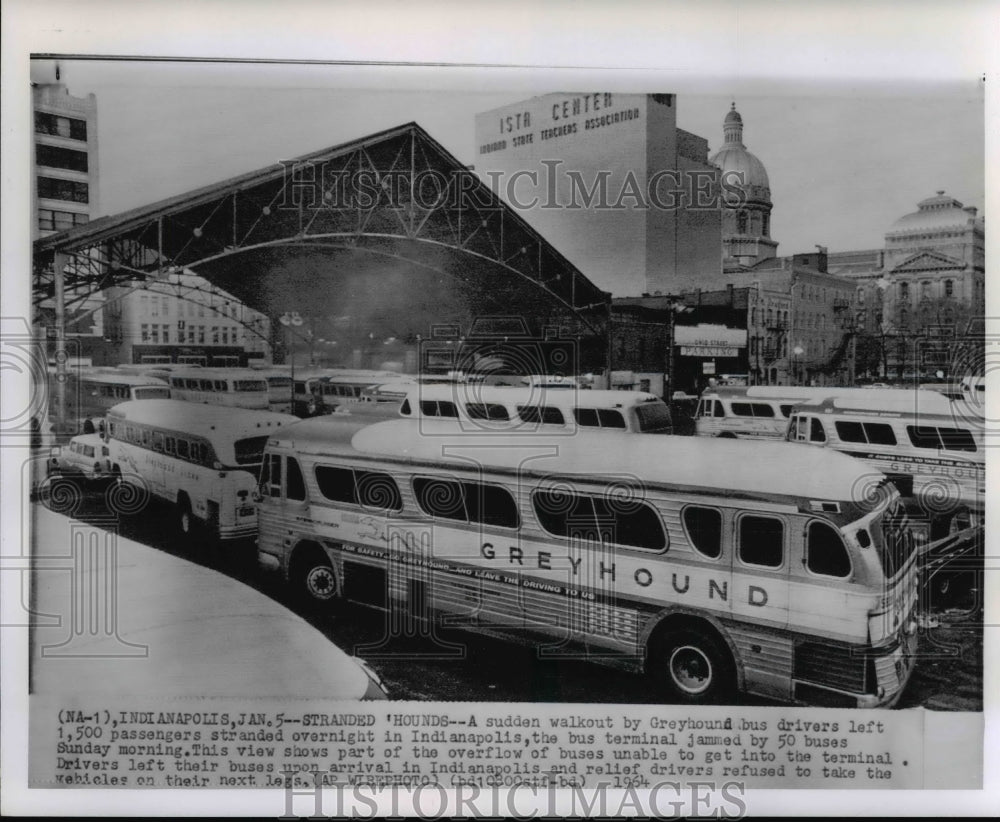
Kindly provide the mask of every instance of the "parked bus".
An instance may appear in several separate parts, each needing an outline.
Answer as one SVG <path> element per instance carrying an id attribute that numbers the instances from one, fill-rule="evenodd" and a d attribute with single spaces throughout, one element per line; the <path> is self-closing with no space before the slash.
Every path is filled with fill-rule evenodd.
<path id="1" fill-rule="evenodd" d="M 261 410 L 268 410 L 270 406 L 269 389 L 267 381 L 256 372 L 250 370 L 228 369 L 185 368 L 173 370 L 169 378 L 172 398 L 192 402 Z"/>
<path id="2" fill-rule="evenodd" d="M 87 434 L 96 432 L 108 410 L 123 401 L 137 400 L 165 399 L 170 397 L 170 387 L 162 380 L 151 377 L 95 369 L 67 372 L 64 392 L 66 403 L 66 418 L 72 430 Z M 56 404 L 53 399 L 56 395 L 56 374 L 49 373 L 49 414 L 56 414 Z"/>
<path id="3" fill-rule="evenodd" d="M 339 405 L 363 401 L 363 392 L 372 386 L 403 377 L 395 372 L 341 369 L 329 369 L 322 371 L 296 374 L 295 387 L 294 413 L 299 416 L 310 417 L 332 413 Z"/>
<path id="4" fill-rule="evenodd" d="M 977 524 L 985 508 L 985 453 L 983 420 L 976 420 L 963 413 L 964 409 L 937 393 L 908 391 L 892 396 L 874 394 L 868 398 L 857 395 L 831 397 L 798 405 L 788 424 L 787 439 L 827 447 L 858 458 L 890 478 L 904 497 L 918 503 L 937 532 Z"/>
<path id="5" fill-rule="evenodd" d="M 550 651 L 653 674 L 673 699 L 693 703 L 723 699 L 736 690 L 806 703 L 859 706 L 890 705 L 898 699 L 910 675 L 915 647 L 916 560 L 913 540 L 895 487 L 854 459 L 784 443 L 737 443 L 682 437 L 644 438 L 622 433 L 583 433 L 551 445 L 515 432 L 464 433 L 454 420 L 394 420 L 361 427 L 325 418 L 293 424 L 269 438 L 260 485 L 258 559 L 262 568 L 280 573 L 304 601 L 320 607 L 342 598 L 392 611 L 401 619 L 434 620 L 511 639 L 544 644 Z"/>
<path id="6" fill-rule="evenodd" d="M 465 428 L 515 428 L 523 431 L 545 426 L 546 431 L 553 431 L 549 426 L 559 426 L 571 432 L 580 429 L 594 429 L 643 433 L 672 433 L 670 411 L 663 401 L 654 395 L 641 392 L 606 390 L 575 390 L 562 387 L 551 388 L 508 386 L 460 385 L 425 385 L 412 388 L 400 407 L 400 415 L 421 418 L 451 418 L 460 420 Z"/>
<path id="7" fill-rule="evenodd" d="M 705 389 L 695 410 L 695 427 L 697 435 L 729 438 L 784 439 L 788 421 L 792 409 L 800 402 L 823 399 L 832 396 L 864 396 L 870 398 L 878 394 L 887 394 L 896 398 L 907 392 L 899 389 L 884 388 L 880 389 L 795 386 L 724 386 Z"/>
<path id="8" fill-rule="evenodd" d="M 256 531 L 256 509 L 250 496 L 255 487 L 266 439 L 284 425 L 297 420 L 292 416 L 263 411 L 199 404 L 176 400 L 156 400 L 141 402 L 127 402 L 116 406 L 108 412 L 105 436 L 109 443 L 112 475 L 120 482 L 142 483 L 150 493 L 174 505 L 178 530 L 185 535 L 204 528 L 211 537 L 225 540 L 252 536 Z"/>

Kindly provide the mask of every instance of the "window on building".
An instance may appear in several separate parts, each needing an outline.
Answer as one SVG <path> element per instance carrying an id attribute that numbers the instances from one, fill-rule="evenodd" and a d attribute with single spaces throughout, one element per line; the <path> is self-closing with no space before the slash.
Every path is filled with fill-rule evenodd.
<path id="1" fill-rule="evenodd" d="M 205 305 L 202 303 L 198 303 L 198 312 L 197 316 L 201 318 L 205 317 Z"/>
<path id="2" fill-rule="evenodd" d="M 769 237 L 769 214 L 765 213 L 762 216 L 762 228 L 761 232 L 763 237 Z"/>
<path id="3" fill-rule="evenodd" d="M 206 326 L 198 326 L 198 344 L 205 344 L 206 338 Z"/>
<path id="4" fill-rule="evenodd" d="M 944 292 L 946 297 L 952 297 L 954 290 L 954 285 L 953 280 L 947 279 L 949 280 L 945 280 L 944 287 Z"/>
<path id="5" fill-rule="evenodd" d="M 48 113 L 36 111 L 34 117 L 35 133 L 59 136 L 82 141 L 87 140 L 87 121 Z"/>
<path id="6" fill-rule="evenodd" d="M 909 284 L 906 282 L 901 282 L 899 285 L 899 296 L 900 300 L 909 300 Z"/>
<path id="7" fill-rule="evenodd" d="M 79 213 L 48 209 L 38 209 L 38 228 L 42 231 L 59 231 L 66 230 L 75 226 L 85 224 L 89 221 L 88 215 Z"/>
<path id="8" fill-rule="evenodd" d="M 737 213 L 737 234 L 746 234 L 748 230 L 747 212 L 742 210 Z"/>
<path id="9" fill-rule="evenodd" d="M 220 340 L 220 331 L 218 326 L 213 326 L 211 329 L 212 334 L 211 339 L 212 344 L 219 344 Z"/>
<path id="10" fill-rule="evenodd" d="M 166 295 L 160 297 L 162 316 L 166 317 L 170 315 L 170 304 L 169 299 Z"/>
<path id="11" fill-rule="evenodd" d="M 141 324 L 140 329 L 140 336 L 141 342 L 146 343 L 150 341 L 150 326 L 147 324 Z"/>
<path id="12" fill-rule="evenodd" d="M 159 343 L 159 324 L 152 324 L 150 327 L 151 331 L 151 335 L 150 340 L 153 343 Z"/>
<path id="13" fill-rule="evenodd" d="M 62 147 L 36 144 L 36 165 L 83 172 L 88 172 L 88 156 L 86 152 Z"/>
<path id="14" fill-rule="evenodd" d="M 162 325 L 162 342 L 167 345 L 170 341 L 170 331 L 168 325 Z"/>
<path id="15" fill-rule="evenodd" d="M 70 202 L 89 203 L 89 187 L 87 183 L 82 182 L 58 179 L 41 176 L 37 178 L 37 193 L 39 198 L 61 200 Z"/>

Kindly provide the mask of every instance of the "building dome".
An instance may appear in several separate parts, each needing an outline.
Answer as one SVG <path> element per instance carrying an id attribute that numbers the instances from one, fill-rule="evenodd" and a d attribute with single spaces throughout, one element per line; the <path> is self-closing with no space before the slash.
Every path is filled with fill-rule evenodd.
<path id="1" fill-rule="evenodd" d="M 770 236 L 770 216 L 772 208 L 769 180 L 764 164 L 742 144 L 743 120 L 733 103 L 723 122 L 724 142 L 722 148 L 711 157 L 710 162 L 718 167 L 722 174 L 721 181 L 727 192 L 722 222 L 723 258 L 735 265 L 746 268 L 776 256 L 777 243 Z M 735 187 L 742 191 L 742 196 L 731 196 L 737 194 Z"/>
<path id="2" fill-rule="evenodd" d="M 896 220 L 890 228 L 887 234 L 906 233 L 917 231 L 940 230 L 967 226 L 971 222 L 976 222 L 976 208 L 966 209 L 963 204 L 943 191 L 938 191 L 935 196 L 926 199 L 918 203 L 918 210 Z"/>
<path id="3" fill-rule="evenodd" d="M 770 195 L 769 179 L 763 163 L 752 153 L 748 151 L 742 140 L 743 122 L 733 103 L 724 120 L 724 146 L 710 158 L 710 162 L 719 167 L 723 173 L 732 172 L 739 175 L 744 189 L 751 197 L 755 193 L 769 201 Z"/>

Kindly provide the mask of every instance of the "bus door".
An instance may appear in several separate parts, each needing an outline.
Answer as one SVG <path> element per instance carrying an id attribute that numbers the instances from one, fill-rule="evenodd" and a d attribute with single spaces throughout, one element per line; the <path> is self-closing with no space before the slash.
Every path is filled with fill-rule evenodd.
<path id="1" fill-rule="evenodd" d="M 820 416 L 799 412 L 793 416 L 789 425 L 788 440 L 795 442 L 804 442 L 816 445 L 827 445 L 827 438 L 825 428 Z"/>

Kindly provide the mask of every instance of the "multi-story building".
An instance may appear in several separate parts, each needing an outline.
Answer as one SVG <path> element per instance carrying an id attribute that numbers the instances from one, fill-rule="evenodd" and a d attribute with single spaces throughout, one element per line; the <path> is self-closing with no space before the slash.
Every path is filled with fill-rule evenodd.
<path id="1" fill-rule="evenodd" d="M 43 61 L 32 65 L 33 144 L 31 163 L 31 203 L 33 239 L 87 223 L 98 214 L 99 196 L 99 177 L 97 103 L 94 93 L 80 98 L 72 95 L 63 81 L 62 68 L 56 63 Z M 76 308 L 67 316 L 66 333 L 74 350 L 88 356 L 100 345 L 103 317 L 100 297 L 95 295 L 74 303 Z M 54 305 L 40 305 L 37 323 L 50 323 Z M 67 294 L 68 301 L 75 295 Z"/>
<path id="2" fill-rule="evenodd" d="M 866 372 L 897 380 L 957 378 L 971 365 L 965 361 L 966 335 L 973 334 L 985 312 L 985 221 L 976 210 L 941 192 L 920 202 L 916 211 L 899 218 L 886 232 L 884 249 L 830 254 L 830 270 L 854 281 Z"/>
<path id="3" fill-rule="evenodd" d="M 231 295 L 192 273 L 173 274 L 168 281 L 155 281 L 144 286 L 139 281 L 106 290 L 106 358 L 108 363 L 182 362 L 204 365 L 243 366 L 253 362 L 267 363 L 271 361 L 270 322 L 267 316 L 250 308 Z"/>
<path id="4" fill-rule="evenodd" d="M 647 293 L 671 293 L 683 288 L 723 286 L 719 169 L 708 161 L 708 141 L 677 127 L 677 96 L 672 94 L 547 94 L 475 115 L 476 174 L 600 288 L 619 296 Z"/>

